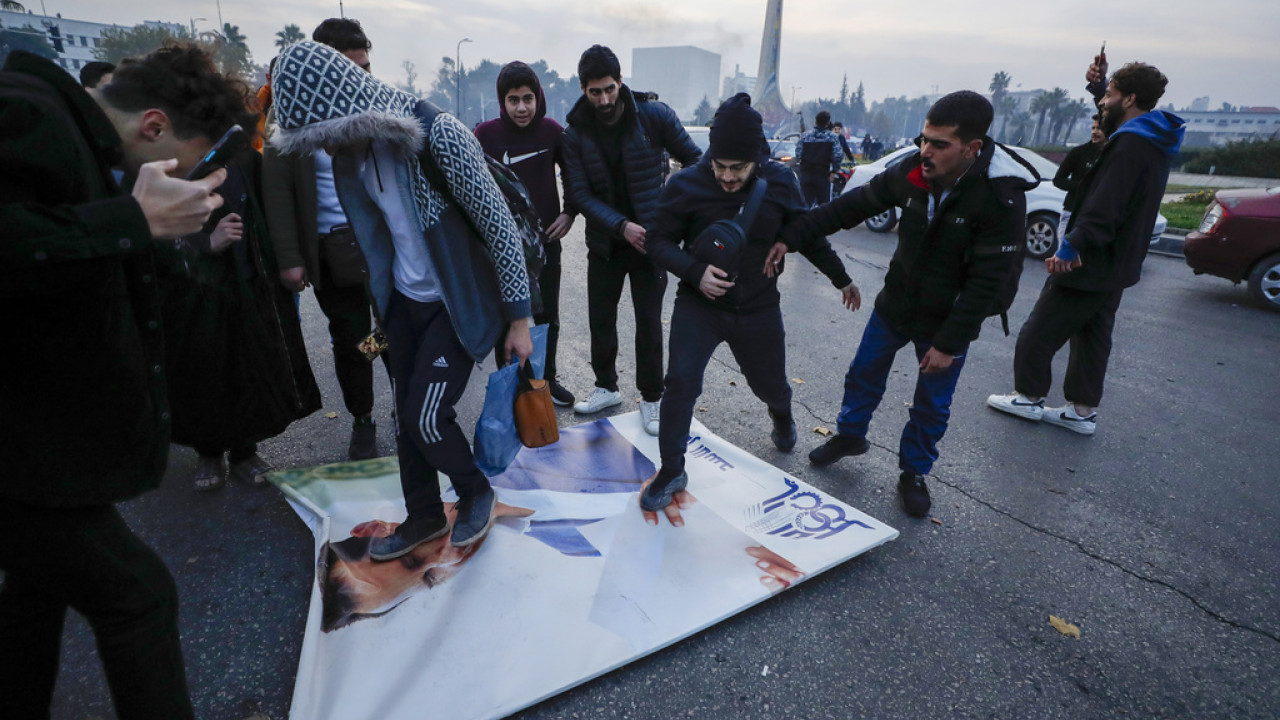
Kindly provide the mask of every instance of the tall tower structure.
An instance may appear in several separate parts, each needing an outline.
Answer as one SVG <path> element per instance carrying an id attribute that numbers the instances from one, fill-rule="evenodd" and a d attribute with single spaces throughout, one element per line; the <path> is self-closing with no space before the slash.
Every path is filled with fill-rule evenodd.
<path id="1" fill-rule="evenodd" d="M 752 102 L 754 108 L 763 115 L 765 134 L 770 137 L 779 137 L 799 130 L 800 120 L 783 102 L 779 84 L 779 74 L 782 8 L 782 0 L 769 0 L 766 12 L 756 86 Z"/>

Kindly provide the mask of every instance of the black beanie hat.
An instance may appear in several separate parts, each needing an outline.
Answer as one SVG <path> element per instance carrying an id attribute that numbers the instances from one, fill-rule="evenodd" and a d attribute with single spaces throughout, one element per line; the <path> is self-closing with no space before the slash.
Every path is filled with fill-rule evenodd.
<path id="1" fill-rule="evenodd" d="M 757 161 L 767 148 L 763 132 L 761 115 L 750 105 L 751 99 L 747 93 L 739 93 L 724 101 L 715 114 L 709 134 L 710 145 L 708 153 L 711 158 Z"/>

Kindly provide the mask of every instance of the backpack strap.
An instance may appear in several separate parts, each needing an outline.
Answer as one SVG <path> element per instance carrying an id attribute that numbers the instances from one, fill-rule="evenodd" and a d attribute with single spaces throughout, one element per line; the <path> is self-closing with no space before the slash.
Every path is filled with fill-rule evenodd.
<path id="1" fill-rule="evenodd" d="M 758 211 L 761 206 L 768 187 L 767 181 L 762 177 L 757 177 L 747 200 L 738 214 L 733 220 L 741 229 L 744 235 L 748 234 L 753 224 Z"/>

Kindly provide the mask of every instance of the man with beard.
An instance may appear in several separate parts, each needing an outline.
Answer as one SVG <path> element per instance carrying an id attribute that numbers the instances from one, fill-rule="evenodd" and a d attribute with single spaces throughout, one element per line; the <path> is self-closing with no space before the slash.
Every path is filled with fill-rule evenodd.
<path id="1" fill-rule="evenodd" d="M 554 405 L 567 407 L 574 403 L 575 397 L 557 380 L 556 355 L 560 327 L 559 316 L 562 240 L 571 228 L 575 213 L 567 208 L 562 211 L 556 175 L 557 165 L 564 169 L 563 128 L 553 119 L 546 117 L 546 101 L 537 75 L 528 64 L 516 60 L 503 67 L 496 79 L 501 117 L 483 123 L 476 128 L 475 134 L 486 154 L 510 167 L 527 190 L 542 226 L 545 263 L 537 281 L 542 303 L 542 311 L 534 314 L 534 323 L 548 326 L 544 373 Z"/>
<path id="2" fill-rule="evenodd" d="M 1061 241 L 1057 254 L 1045 261 L 1050 274 L 1034 308 L 1019 333 L 1014 360 L 1014 393 L 988 397 L 991 408 L 1033 421 L 1044 421 L 1084 435 L 1094 435 L 1116 314 L 1125 289 L 1138 283 L 1173 157 L 1177 154 L 1184 134 L 1184 120 L 1169 112 L 1153 110 L 1169 81 L 1156 67 L 1142 63 L 1129 63 L 1113 76 L 1100 103 L 1100 126 L 1108 139 L 1093 170 L 1086 175 L 1083 200 Z M 1070 340 L 1070 356 L 1064 380 L 1065 406 L 1045 409 L 1044 401 L 1052 383 L 1051 364 L 1055 353 Z"/>
<path id="3" fill-rule="evenodd" d="M 850 228 L 895 206 L 901 215 L 898 245 L 855 356 L 847 372 L 837 434 L 809 454 L 811 464 L 821 467 L 868 451 L 866 436 L 873 413 L 881 400 L 895 356 L 904 345 L 913 344 L 919 366 L 914 397 L 901 438 L 899 454 L 899 492 L 908 515 L 925 517 L 932 505 L 924 479 L 938 457 L 937 446 L 947 428 L 950 406 L 970 342 L 978 336 L 984 319 L 992 313 L 1024 237 L 1026 192 L 1040 180 L 1029 164 L 985 135 L 994 116 L 990 101 L 973 91 L 960 91 L 943 96 L 929 110 L 919 139 L 920 151 L 865 184 L 816 209 L 785 229 L 786 244 L 795 248 L 795 239 Z"/>
<path id="4" fill-rule="evenodd" d="M 646 433 L 657 436 L 663 384 L 661 307 L 667 280 L 665 271 L 659 270 L 645 253 L 646 230 L 654 223 L 663 182 L 664 150 L 687 168 L 702 155 L 668 105 L 641 97 L 621 82 L 620 62 L 609 48 L 595 44 L 582 54 L 578 70 L 583 96 L 569 113 L 564 143 L 566 166 L 566 187 L 570 201 L 587 219 L 588 274 L 587 285 L 592 367 L 596 386 L 591 395 L 574 407 L 576 412 L 589 415 L 622 403 L 617 381 L 616 362 L 618 350 L 617 309 L 624 282 L 629 279 L 636 323 L 636 382 L 641 395 L 641 417 Z"/>

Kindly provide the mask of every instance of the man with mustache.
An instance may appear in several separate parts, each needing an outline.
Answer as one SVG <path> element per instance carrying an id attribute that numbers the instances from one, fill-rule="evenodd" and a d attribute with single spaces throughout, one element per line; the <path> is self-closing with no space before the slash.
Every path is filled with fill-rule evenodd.
<path id="1" fill-rule="evenodd" d="M 915 392 L 899 447 L 899 491 L 907 514 L 926 517 L 932 503 L 924 480 L 938 456 L 937 447 L 947 428 L 949 409 L 970 341 L 978 336 L 983 320 L 995 311 L 997 299 L 1019 257 L 1017 251 L 1025 230 L 1025 191 L 1037 186 L 1039 177 L 1029 164 L 985 135 L 994 116 L 990 101 L 973 91 L 958 91 L 942 97 L 930 109 L 917 142 L 920 152 L 786 227 L 783 238 L 790 247 L 806 237 L 852 227 L 895 206 L 901 215 L 898 245 L 855 356 L 847 373 L 837 434 L 809 454 L 810 462 L 819 467 L 868 451 L 868 424 L 882 397 L 895 355 L 904 346 L 912 343 L 919 363 Z"/>
<path id="2" fill-rule="evenodd" d="M 1145 63 L 1129 63 L 1112 77 L 1100 102 L 1100 128 L 1109 137 L 1094 167 L 1085 176 L 1081 205 L 1072 216 L 1057 253 L 1045 261 L 1050 274 L 1032 312 L 1019 332 L 1014 361 L 1014 394 L 991 395 L 987 402 L 991 408 L 1033 421 L 1044 421 L 1087 436 L 1095 433 L 1116 313 L 1125 289 L 1138 283 L 1173 158 L 1178 153 L 1184 134 L 1184 120 L 1169 112 L 1153 110 L 1169 82 L 1163 72 Z M 1064 380 L 1065 406 L 1046 409 L 1044 402 L 1052 383 L 1051 362 L 1057 351 L 1070 340 L 1070 356 Z M 1105 77 L 1105 57 L 1098 56 L 1088 78 Z"/>
<path id="3" fill-rule="evenodd" d="M 596 386 L 591 395 L 574 406 L 576 412 L 589 415 L 622 403 L 617 383 L 616 358 L 618 352 L 617 309 L 624 282 L 629 279 L 636 321 L 636 382 L 642 397 L 640 410 L 644 428 L 649 435 L 658 435 L 660 404 L 663 392 L 661 306 L 668 278 L 645 253 L 645 238 L 656 217 L 659 195 L 663 187 L 664 150 L 688 168 L 702 156 L 670 108 L 622 84 L 619 60 L 609 48 L 595 44 L 582 54 L 578 70 L 583 96 L 570 112 L 564 141 L 566 190 L 572 205 L 587 218 L 588 275 L 587 282 L 592 367 Z"/>

